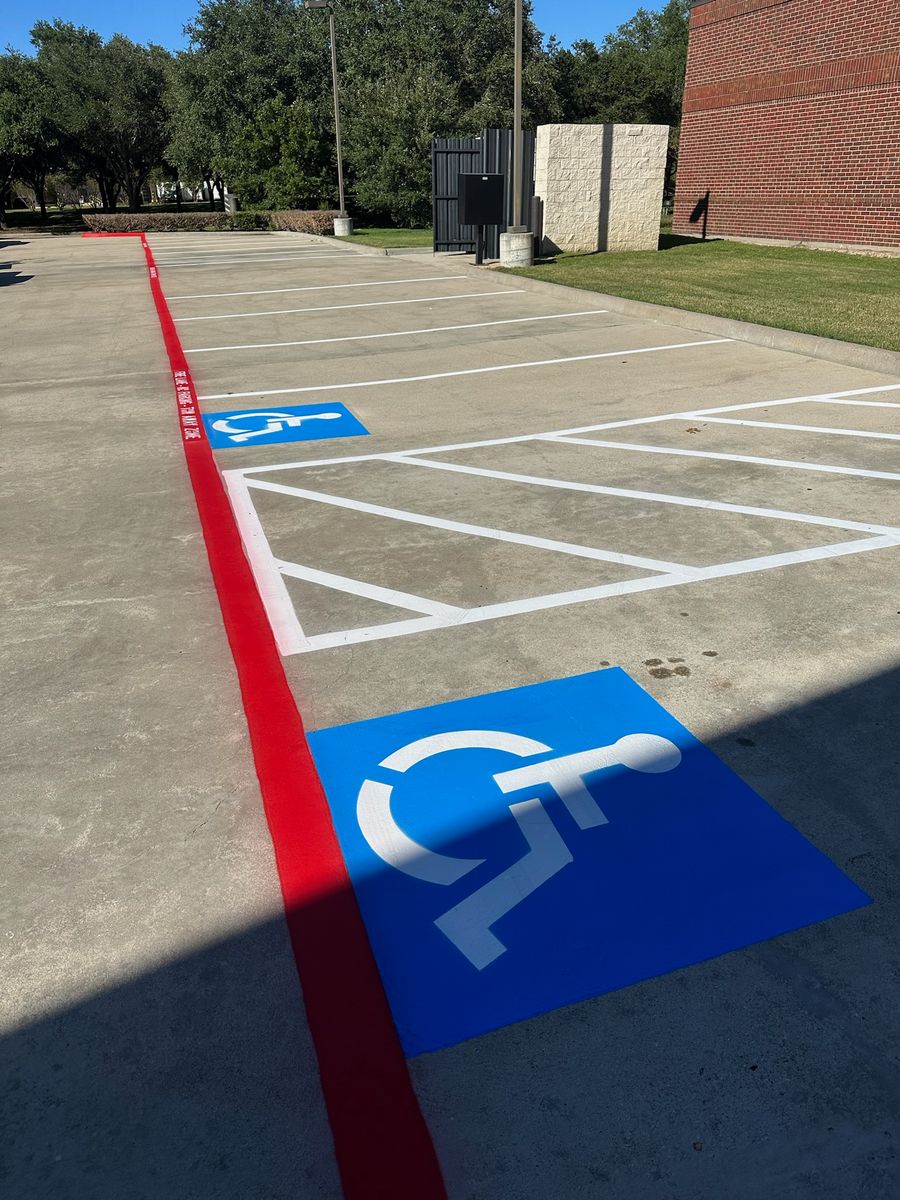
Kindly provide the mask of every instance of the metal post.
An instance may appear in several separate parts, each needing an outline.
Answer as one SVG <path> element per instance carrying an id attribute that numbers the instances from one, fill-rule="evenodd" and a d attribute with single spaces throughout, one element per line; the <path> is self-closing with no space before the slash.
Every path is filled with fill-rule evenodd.
<path id="1" fill-rule="evenodd" d="M 523 0 L 515 0 L 513 156 L 512 170 L 513 178 L 513 223 L 505 232 L 500 234 L 500 260 L 502 265 L 511 267 L 529 266 L 533 263 L 534 238 L 523 221 L 523 145 L 522 120 Z"/>
<path id="2" fill-rule="evenodd" d="M 515 0 L 514 67 L 514 108 L 513 131 L 513 217 L 512 232 L 522 232 L 526 229 L 523 220 L 523 183 L 522 90 L 523 28 L 523 0 Z"/>
<path id="3" fill-rule="evenodd" d="M 339 187 L 339 197 L 340 217 L 345 219 L 346 215 L 342 159 L 340 114 L 334 15 L 333 9 L 329 8 L 329 29 L 333 85 L 333 90 L 338 183 Z"/>

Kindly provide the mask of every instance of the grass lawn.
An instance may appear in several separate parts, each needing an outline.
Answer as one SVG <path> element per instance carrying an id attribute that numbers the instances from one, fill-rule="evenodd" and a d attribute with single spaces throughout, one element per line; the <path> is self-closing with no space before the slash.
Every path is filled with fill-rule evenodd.
<path id="1" fill-rule="evenodd" d="M 88 230 L 79 210 L 70 208 L 63 210 L 49 207 L 46 220 L 42 219 L 40 212 L 29 209 L 7 210 L 4 218 L 7 230 L 19 233 L 68 233 Z"/>
<path id="2" fill-rule="evenodd" d="M 352 236 L 338 239 L 383 248 L 432 247 L 432 232 L 431 228 L 421 229 L 398 229 L 374 227 L 362 227 L 354 230 Z"/>
<path id="3" fill-rule="evenodd" d="M 660 250 L 586 255 L 563 255 L 511 273 L 642 301 L 900 351 L 900 260 L 832 252 L 761 246 L 718 240 L 702 243 L 665 233 L 660 237 Z"/>

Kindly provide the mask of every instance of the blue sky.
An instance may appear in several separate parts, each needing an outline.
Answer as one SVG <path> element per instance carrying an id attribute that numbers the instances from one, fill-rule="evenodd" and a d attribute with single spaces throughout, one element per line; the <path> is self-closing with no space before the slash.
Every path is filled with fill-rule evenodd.
<path id="1" fill-rule="evenodd" d="M 39 19 L 60 19 L 91 27 L 107 37 L 120 31 L 136 41 L 154 41 L 175 50 L 184 44 L 182 27 L 197 9 L 197 0 L 156 0 L 144 4 L 124 3 L 120 0 L 29 0 L 24 4 L 10 3 L 0 21 L 0 46 L 11 45 L 26 52 L 30 47 L 28 36 L 31 26 Z M 577 38 L 586 37 L 599 42 L 605 34 L 629 18 L 641 4 L 641 0 L 609 0 L 601 5 L 591 0 L 534 0 L 535 20 L 544 34 L 554 33 L 566 44 Z M 644 6 L 650 8 L 660 7 L 663 0 L 643 0 Z"/>

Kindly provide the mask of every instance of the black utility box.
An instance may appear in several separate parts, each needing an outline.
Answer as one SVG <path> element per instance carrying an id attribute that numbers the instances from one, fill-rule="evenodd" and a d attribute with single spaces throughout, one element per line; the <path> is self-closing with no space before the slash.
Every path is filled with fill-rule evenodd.
<path id="1" fill-rule="evenodd" d="M 458 217 L 460 224 L 473 226 L 500 225 L 504 223 L 504 186 L 505 176 L 501 174 L 460 173 L 458 179 Z"/>

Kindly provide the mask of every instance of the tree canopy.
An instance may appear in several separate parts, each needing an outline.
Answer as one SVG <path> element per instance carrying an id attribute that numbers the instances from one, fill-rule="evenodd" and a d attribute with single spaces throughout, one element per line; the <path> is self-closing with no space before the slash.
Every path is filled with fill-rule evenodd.
<path id="1" fill-rule="evenodd" d="M 202 0 L 187 31 L 189 48 L 176 54 L 117 35 L 106 41 L 90 29 L 59 21 L 39 21 L 32 30 L 33 56 L 8 51 L 0 56 L 0 202 L 13 179 L 29 185 L 43 209 L 49 178 L 60 178 L 95 190 L 103 207 L 113 208 L 122 195 L 134 209 L 152 172 L 189 184 L 227 185 L 249 205 L 262 208 L 333 207 L 337 197 L 328 23 L 324 12 L 304 9 L 296 0 Z M 405 224 L 426 224 L 430 214 L 430 143 L 435 136 L 473 135 L 485 127 L 511 124 L 514 0 L 341 0 L 335 10 L 346 177 L 353 210 L 364 217 Z M 527 128 L 550 122 L 644 121 L 678 126 L 687 42 L 687 0 L 670 0 L 656 13 L 642 9 L 599 45 L 583 39 L 567 49 L 552 38 L 546 43 L 534 23 L 526 0 L 524 51 L 524 121 Z"/>

